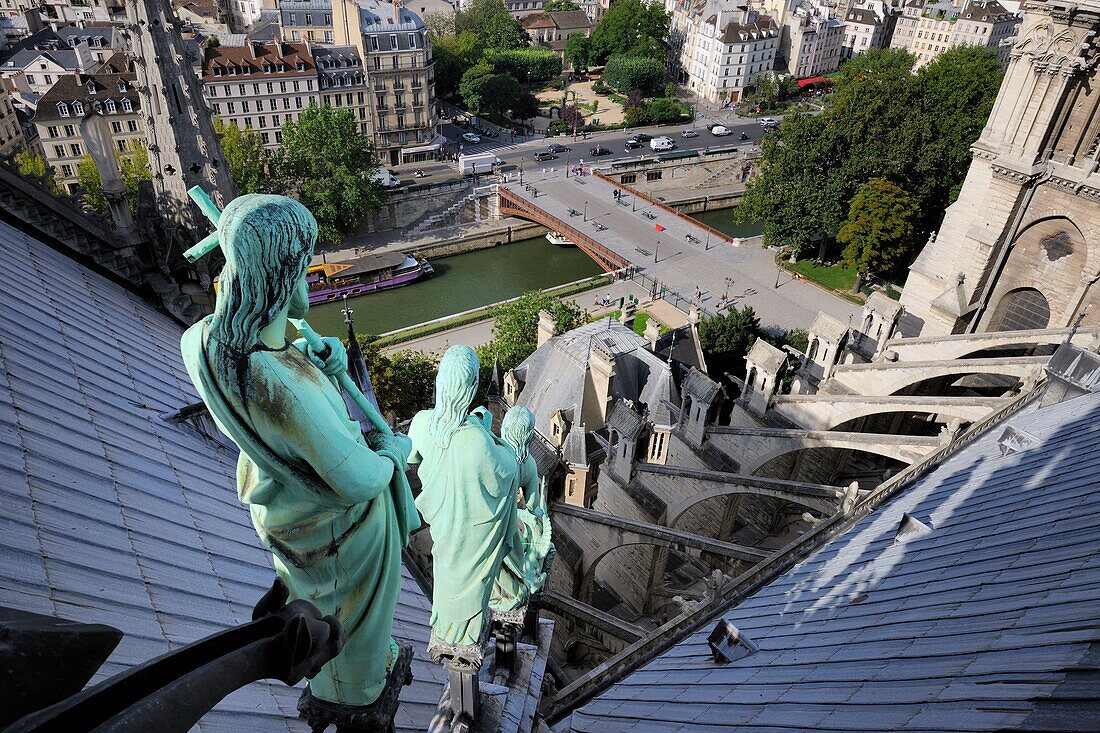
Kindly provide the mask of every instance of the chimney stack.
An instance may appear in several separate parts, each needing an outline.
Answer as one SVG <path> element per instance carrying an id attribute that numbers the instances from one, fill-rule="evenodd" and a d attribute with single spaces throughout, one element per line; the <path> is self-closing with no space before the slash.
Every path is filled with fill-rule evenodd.
<path id="1" fill-rule="evenodd" d="M 556 319 L 551 313 L 542 309 L 539 313 L 537 331 L 537 347 L 541 347 L 548 341 L 556 335 L 557 327 Z"/>

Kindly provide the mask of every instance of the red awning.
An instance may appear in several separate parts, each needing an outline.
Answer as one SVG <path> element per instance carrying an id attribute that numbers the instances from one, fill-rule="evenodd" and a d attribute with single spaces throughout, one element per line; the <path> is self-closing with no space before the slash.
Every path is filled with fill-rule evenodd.
<path id="1" fill-rule="evenodd" d="M 822 76 L 815 76 L 797 80 L 797 85 L 801 88 L 817 83 L 824 82 L 825 78 Z"/>

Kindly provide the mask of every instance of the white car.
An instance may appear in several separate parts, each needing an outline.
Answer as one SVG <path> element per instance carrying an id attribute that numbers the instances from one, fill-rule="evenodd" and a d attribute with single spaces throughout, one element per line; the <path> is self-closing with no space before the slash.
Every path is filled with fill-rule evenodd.
<path id="1" fill-rule="evenodd" d="M 773 118 L 767 117 L 759 119 L 759 123 L 765 128 L 776 127 L 780 123 Z"/>
<path id="2" fill-rule="evenodd" d="M 472 132 L 468 132 L 461 135 L 463 140 L 469 143 L 476 144 L 481 142 L 480 136 Z"/>
<path id="3" fill-rule="evenodd" d="M 698 132 L 692 129 L 688 129 L 681 132 L 682 138 L 693 138 L 698 137 Z"/>
<path id="4" fill-rule="evenodd" d="M 731 130 L 723 125 L 717 124 L 710 128 L 711 134 L 715 136 L 726 136 L 731 134 Z"/>
<path id="5" fill-rule="evenodd" d="M 675 146 L 675 142 L 669 137 L 665 136 L 662 136 L 651 139 L 650 146 L 653 151 L 658 152 L 671 151 Z"/>

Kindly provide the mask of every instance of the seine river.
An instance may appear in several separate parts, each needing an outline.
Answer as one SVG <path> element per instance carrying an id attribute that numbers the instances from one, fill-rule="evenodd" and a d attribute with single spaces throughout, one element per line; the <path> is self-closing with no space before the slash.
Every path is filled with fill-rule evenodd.
<path id="1" fill-rule="evenodd" d="M 598 274 L 602 270 L 578 248 L 553 245 L 543 237 L 515 241 L 510 244 L 431 261 L 436 273 L 433 278 L 402 287 L 349 300 L 352 308 L 356 331 L 361 334 L 378 334 L 508 299 L 534 289 L 548 288 Z M 309 323 L 322 334 L 342 334 L 344 327 L 340 304 L 330 303 L 310 308 Z M 740 227 L 733 224 L 730 208 L 696 215 L 700 221 L 733 236 L 749 236 L 760 233 L 759 226 Z"/>

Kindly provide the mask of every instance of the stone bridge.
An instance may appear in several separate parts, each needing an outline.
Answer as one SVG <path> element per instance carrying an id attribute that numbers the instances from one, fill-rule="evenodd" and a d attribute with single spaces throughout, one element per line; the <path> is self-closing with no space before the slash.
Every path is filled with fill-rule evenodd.
<path id="1" fill-rule="evenodd" d="M 1012 398 L 984 397 L 932 396 L 875 396 L 818 394 L 814 395 L 784 395 L 773 398 L 773 409 L 789 420 L 807 430 L 828 430 L 852 420 L 873 415 L 899 412 L 906 413 L 922 413 L 936 416 L 937 422 L 945 423 L 953 419 L 963 422 L 973 422 L 981 419 L 1008 402 Z"/>
<path id="2" fill-rule="evenodd" d="M 987 358 L 923 361 L 876 362 L 861 364 L 848 364 L 836 365 L 831 378 L 858 395 L 892 395 L 908 387 L 928 379 L 958 375 L 981 374 L 1002 375 L 1023 379 L 1040 375 L 1043 366 L 1049 361 L 1049 356 Z"/>
<path id="3" fill-rule="evenodd" d="M 770 554 L 764 551 L 662 526 L 616 516 L 555 501 L 550 507 L 555 530 L 565 532 L 583 551 L 580 566 L 574 569 L 580 579 L 578 587 L 582 589 L 590 588 L 597 564 L 611 551 L 625 546 L 642 545 L 674 549 L 697 556 L 703 552 L 739 561 L 758 562 Z M 588 597 L 583 589 L 580 597 Z"/>
<path id="4" fill-rule="evenodd" d="M 887 342 L 884 348 L 895 353 L 899 361 L 919 361 L 959 359 L 976 352 L 995 347 L 1021 347 L 1059 344 L 1074 332 L 1071 328 L 1010 331 L 894 339 Z M 1100 336 L 1100 327 L 1079 328 L 1072 338 L 1072 343 L 1087 347 L 1092 345 Z"/>
<path id="5" fill-rule="evenodd" d="M 708 442 L 740 462 L 740 472 L 750 476 L 769 462 L 781 456 L 794 451 L 817 448 L 836 448 L 867 452 L 911 464 L 940 447 L 941 443 L 937 437 L 910 436 L 837 431 L 823 431 L 722 426 L 712 426 L 707 430 Z"/>
<path id="6" fill-rule="evenodd" d="M 672 527 L 683 513 L 700 502 L 716 497 L 743 494 L 763 496 L 785 500 L 826 515 L 834 513 L 845 490 L 841 487 L 735 474 L 721 471 L 695 469 L 647 464 L 638 464 L 637 469 L 638 473 L 661 474 L 683 481 L 693 481 L 695 490 L 667 506 L 664 523 Z"/>

